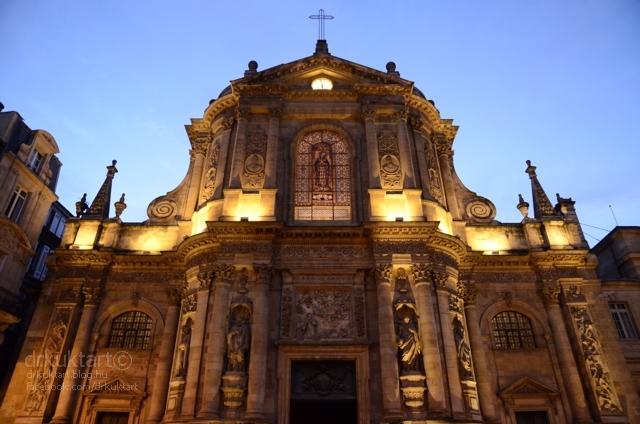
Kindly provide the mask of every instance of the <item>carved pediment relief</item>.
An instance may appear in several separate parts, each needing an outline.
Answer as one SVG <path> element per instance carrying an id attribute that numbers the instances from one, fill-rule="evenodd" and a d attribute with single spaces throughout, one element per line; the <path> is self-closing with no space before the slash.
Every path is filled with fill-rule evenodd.
<path id="1" fill-rule="evenodd" d="M 138 383 L 133 383 L 121 377 L 117 377 L 109 380 L 98 382 L 93 382 L 87 391 L 87 395 L 94 396 L 98 396 L 142 398 L 146 396 L 146 392 L 143 391 Z"/>
<path id="2" fill-rule="evenodd" d="M 499 395 L 501 398 L 516 397 L 546 397 L 550 396 L 554 397 L 559 396 L 560 393 L 556 390 L 545 385 L 544 384 L 533 379 L 525 376 L 514 383 L 502 391 Z"/>

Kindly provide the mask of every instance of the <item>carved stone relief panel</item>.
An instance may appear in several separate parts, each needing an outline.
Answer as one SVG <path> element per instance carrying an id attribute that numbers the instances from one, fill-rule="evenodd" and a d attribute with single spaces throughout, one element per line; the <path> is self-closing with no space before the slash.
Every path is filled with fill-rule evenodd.
<path id="1" fill-rule="evenodd" d="M 435 157 L 433 145 L 429 141 L 425 141 L 425 157 L 427 165 L 429 177 L 429 190 L 432 195 L 439 203 L 443 205 L 445 204 L 444 200 L 442 187 L 438 171 L 438 167 L 436 157 Z"/>
<path id="2" fill-rule="evenodd" d="M 221 146 L 219 140 L 217 140 L 210 149 L 209 156 L 206 163 L 200 201 L 201 204 L 206 202 L 211 199 L 215 191 L 215 183 Z"/>
<path id="3" fill-rule="evenodd" d="M 37 357 L 33 358 L 33 364 L 26 364 L 34 367 L 31 371 L 32 376 L 31 381 L 27 388 L 28 392 L 24 408 L 24 411 L 32 414 L 43 410 L 50 392 L 51 387 L 56 376 L 62 349 L 64 344 L 72 314 L 73 307 L 57 307 L 53 314 L 47 337 L 45 338 L 41 352 Z"/>
<path id="4" fill-rule="evenodd" d="M 296 339 L 344 339 L 352 337 L 351 298 L 351 292 L 347 289 L 317 289 L 301 289 L 296 292 L 295 325 Z"/>
<path id="5" fill-rule="evenodd" d="M 263 183 L 265 172 L 265 165 L 266 147 L 267 135 L 262 131 L 253 131 L 247 138 L 247 143 L 244 160 L 243 181 L 243 188 L 261 188 Z"/>
<path id="6" fill-rule="evenodd" d="M 584 362 L 595 394 L 599 409 L 603 411 L 614 412 L 621 411 L 620 403 L 614 390 L 613 384 L 602 358 L 600 344 L 596 338 L 594 327 L 586 307 L 582 306 L 572 306 L 570 310 L 578 329 Z"/>
<path id="7" fill-rule="evenodd" d="M 402 170 L 400 160 L 400 156 L 397 137 L 390 130 L 383 130 L 378 137 L 378 145 L 382 188 L 402 188 Z"/>
<path id="8" fill-rule="evenodd" d="M 293 313 L 294 289 L 290 286 L 285 286 L 282 291 L 281 314 L 281 336 L 288 339 L 291 335 L 291 325 Z"/>

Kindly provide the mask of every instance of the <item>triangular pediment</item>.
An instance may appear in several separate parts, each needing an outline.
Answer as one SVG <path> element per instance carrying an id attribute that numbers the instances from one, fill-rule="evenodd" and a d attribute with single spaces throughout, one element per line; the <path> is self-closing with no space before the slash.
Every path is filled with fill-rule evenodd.
<path id="1" fill-rule="evenodd" d="M 505 389 L 500 393 L 500 397 L 523 396 L 552 396 L 559 395 L 558 391 L 544 384 L 529 377 L 525 376 L 514 383 Z"/>
<path id="2" fill-rule="evenodd" d="M 94 395 L 123 396 L 146 396 L 145 392 L 138 388 L 137 384 L 135 384 L 121 377 L 118 377 L 100 382 L 92 382 L 87 394 Z"/>
<path id="3" fill-rule="evenodd" d="M 333 56 L 324 54 L 310 56 L 299 60 L 269 68 L 233 81 L 231 83 L 234 93 L 242 93 L 247 87 L 258 86 L 278 86 L 294 90 L 309 87 L 311 80 L 320 77 L 327 77 L 333 81 L 337 90 L 342 86 L 353 88 L 355 86 L 394 86 L 398 88 L 404 88 L 409 94 L 413 87 L 413 83 L 400 77 Z"/>

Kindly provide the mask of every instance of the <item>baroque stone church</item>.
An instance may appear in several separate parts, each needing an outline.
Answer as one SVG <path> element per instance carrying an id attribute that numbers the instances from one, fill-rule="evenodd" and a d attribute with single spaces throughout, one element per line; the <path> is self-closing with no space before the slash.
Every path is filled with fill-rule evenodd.
<path id="1" fill-rule="evenodd" d="M 529 161 L 523 168 L 530 180 L 532 207 L 520 196 L 521 223 L 496 222 L 493 202 L 468 189 L 456 175 L 452 146 L 457 129 L 413 83 L 400 77 L 391 61 L 385 73 L 330 55 L 326 41 L 319 39 L 314 55 L 259 72 L 256 61 L 185 128 L 191 144 L 188 173 L 177 188 L 151 201 L 145 223 L 123 223 L 124 196 L 115 205 L 115 218 L 108 213 L 116 162 L 107 167 L 106 180 L 89 206 L 85 198 L 76 205 L 78 217 L 69 220 L 60 248 L 49 258 L 49 274 L 0 413 L 2 423 L 156 424 L 161 423 L 417 423 L 436 422 L 539 423 L 640 422 L 640 402 L 636 377 L 623 353 L 615 319 L 596 272 L 597 259 L 590 253 L 571 199 L 559 197 L 552 205 Z"/>

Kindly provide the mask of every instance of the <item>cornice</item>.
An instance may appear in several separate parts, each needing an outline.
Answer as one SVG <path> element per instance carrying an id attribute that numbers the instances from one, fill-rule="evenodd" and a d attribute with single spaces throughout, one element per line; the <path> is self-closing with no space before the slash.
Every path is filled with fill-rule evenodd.
<path id="1" fill-rule="evenodd" d="M 192 119 L 192 125 L 201 131 L 208 131 L 212 123 L 216 116 L 225 110 L 237 106 L 239 102 L 239 97 L 235 95 L 228 95 L 221 98 L 217 99 L 206 108 L 203 118 L 200 120 Z"/>

